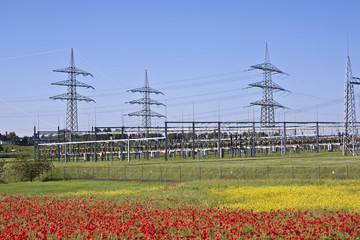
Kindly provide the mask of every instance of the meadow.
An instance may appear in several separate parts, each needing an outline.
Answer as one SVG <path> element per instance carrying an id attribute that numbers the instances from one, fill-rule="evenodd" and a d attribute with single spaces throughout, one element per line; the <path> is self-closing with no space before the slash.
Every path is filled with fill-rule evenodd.
<path id="1" fill-rule="evenodd" d="M 258 156 L 254 158 L 232 158 L 228 156 L 222 159 L 213 158 L 205 159 L 182 159 L 156 160 L 133 159 L 129 162 L 125 161 L 73 162 L 62 163 L 54 162 L 52 173 L 47 173 L 33 182 L 20 182 L 11 177 L 9 183 L 0 185 L 0 239 L 168 239 L 359 239 L 360 231 L 360 165 L 358 157 L 342 157 L 339 152 L 332 153 L 322 152 L 291 155 Z"/>
<path id="2" fill-rule="evenodd" d="M 4 184 L 1 188 L 0 209 L 0 239 L 64 239 L 183 239 L 358 239 L 360 232 L 360 180 L 317 180 L 204 180 L 170 184 L 157 182 L 146 183 L 141 182 L 71 181 L 19 183 Z"/>
<path id="3" fill-rule="evenodd" d="M 228 154 L 223 158 L 220 159 L 213 156 L 206 158 L 194 158 L 189 157 L 185 159 L 178 156 L 165 161 L 163 157 L 147 160 L 143 158 L 120 161 L 117 156 L 113 156 L 113 161 L 109 155 L 101 161 L 85 161 L 80 157 L 78 161 L 72 160 L 65 163 L 54 160 L 52 170 L 42 175 L 39 179 L 54 180 L 89 179 L 105 180 L 138 181 L 178 182 L 199 180 L 222 179 L 312 179 L 358 179 L 360 172 L 360 164 L 359 157 L 354 157 L 350 156 L 344 157 L 340 151 L 328 152 L 320 151 L 320 153 L 312 152 L 301 152 L 300 154 L 288 152 L 286 155 L 276 154 L 267 155 L 263 154 L 257 154 L 256 157 L 232 157 Z M 5 165 L 5 171 L 0 174 L 0 179 L 10 182 L 14 182 L 18 181 L 17 177 L 11 170 L 11 162 Z"/>

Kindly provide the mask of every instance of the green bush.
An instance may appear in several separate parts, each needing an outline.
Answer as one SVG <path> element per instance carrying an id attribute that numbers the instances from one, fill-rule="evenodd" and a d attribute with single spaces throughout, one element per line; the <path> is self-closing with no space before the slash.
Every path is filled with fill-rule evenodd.
<path id="1" fill-rule="evenodd" d="M 19 176 L 20 180 L 23 181 L 33 181 L 35 178 L 40 176 L 41 174 L 51 170 L 52 165 L 52 161 L 48 161 L 44 158 L 40 158 L 35 161 L 28 155 L 24 154 L 18 156 L 16 161 L 12 164 L 12 167 L 17 176 Z"/>
<path id="2" fill-rule="evenodd" d="M 0 153 L 0 158 L 16 158 L 18 154 L 14 153 Z"/>

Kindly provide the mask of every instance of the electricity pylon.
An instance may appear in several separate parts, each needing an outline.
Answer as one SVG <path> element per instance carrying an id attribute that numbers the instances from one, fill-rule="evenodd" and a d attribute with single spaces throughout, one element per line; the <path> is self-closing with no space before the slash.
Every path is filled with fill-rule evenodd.
<path id="1" fill-rule="evenodd" d="M 344 90 L 345 88 L 344 101 L 344 122 L 343 151 L 343 155 L 347 155 L 349 154 L 353 156 L 357 155 L 357 139 L 356 116 L 355 99 L 354 88 L 354 84 L 360 85 L 360 78 L 354 77 L 352 75 L 351 65 L 350 60 L 349 53 L 347 57 L 346 76 L 345 83 Z"/>
<path id="2" fill-rule="evenodd" d="M 277 102 L 273 100 L 273 91 L 287 91 L 277 84 L 272 81 L 272 74 L 276 73 L 281 74 L 286 74 L 270 63 L 270 60 L 267 43 L 265 45 L 265 61 L 264 63 L 251 66 L 252 70 L 258 69 L 263 71 L 263 79 L 261 82 L 257 82 L 249 85 L 251 87 L 258 87 L 262 89 L 262 98 L 261 100 L 250 103 L 252 105 L 257 105 L 261 106 L 261 112 L 260 121 L 262 126 L 270 127 L 274 126 L 275 118 L 275 108 L 285 108 L 284 106 Z"/>
<path id="3" fill-rule="evenodd" d="M 156 112 L 152 111 L 150 107 L 152 105 L 165 106 L 165 104 L 161 103 L 150 98 L 151 93 L 164 95 L 162 92 L 155 89 L 149 87 L 148 77 L 147 74 L 147 70 L 145 70 L 145 83 L 144 87 L 134 89 L 130 90 L 129 91 L 133 93 L 138 92 L 143 94 L 143 97 L 140 99 L 128 102 L 130 104 L 138 104 L 142 105 L 142 110 L 128 114 L 128 116 L 141 116 L 142 118 L 142 127 L 146 129 L 147 132 L 150 127 L 151 127 L 151 118 L 153 117 L 157 117 L 161 118 L 165 116 Z"/>
<path id="4" fill-rule="evenodd" d="M 72 133 L 78 131 L 78 119 L 77 102 L 80 101 L 91 102 L 95 102 L 93 99 L 83 96 L 77 93 L 77 87 L 82 87 L 95 89 L 93 87 L 87 84 L 77 81 L 76 78 L 77 75 L 89 76 L 93 77 L 94 76 L 90 73 L 75 67 L 74 55 L 73 54 L 73 49 L 71 48 L 70 66 L 69 67 L 56 70 L 52 71 L 57 72 L 68 73 L 68 80 L 53 83 L 50 85 L 58 85 L 67 87 L 67 93 L 54 96 L 49 98 L 54 100 L 58 100 L 58 99 L 67 101 L 66 112 L 66 124 L 65 128 L 68 133 L 67 136 L 68 140 L 71 140 Z"/>

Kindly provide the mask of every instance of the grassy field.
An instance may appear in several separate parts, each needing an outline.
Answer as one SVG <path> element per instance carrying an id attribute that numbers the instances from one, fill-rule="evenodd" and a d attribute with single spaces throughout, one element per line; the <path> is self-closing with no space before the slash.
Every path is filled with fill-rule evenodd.
<path id="1" fill-rule="evenodd" d="M 304 180 L 208 180 L 169 184 L 160 183 L 128 182 L 65 181 L 49 182 L 13 183 L 3 185 L 0 189 L 0 239 L 6 239 L 125 239 L 358 239 L 360 232 L 360 180 L 341 180 L 337 181 L 325 180 L 316 181 Z"/>
<path id="2" fill-rule="evenodd" d="M 360 166 L 358 157 L 343 157 L 338 153 L 307 153 L 293 156 L 262 156 L 244 158 L 198 159 L 152 160 L 112 161 L 55 163 L 52 171 L 33 182 L 17 182 L 15 175 L 12 179 L 10 169 L 6 170 L 4 177 L 9 183 L 0 185 L 0 228 L 0 238 L 9 239 L 47 238 L 94 239 L 174 239 L 179 238 L 192 239 L 358 239 L 360 232 Z M 88 180 L 69 180 L 80 178 Z M 4 165 L 9 167 L 11 163 Z"/>
<path id="3" fill-rule="evenodd" d="M 81 180 L 77 181 L 59 181 L 39 182 L 41 181 L 33 182 L 20 182 L 4 184 L 0 185 L 0 195 L 4 194 L 15 195 L 28 195 L 43 194 L 47 195 L 58 194 L 62 194 L 75 193 L 81 191 L 96 191 L 94 192 L 111 191 L 122 189 L 136 190 L 143 189 L 165 186 L 165 183 L 153 182 L 146 183 L 142 182 L 129 182 L 107 181 L 88 181 Z"/>
<path id="4" fill-rule="evenodd" d="M 92 161 L 87 162 L 80 159 L 77 161 L 61 162 L 53 161 L 53 166 L 52 170 L 42 175 L 38 180 L 94 179 L 103 180 L 138 181 L 178 182 L 199 180 L 222 179 L 339 179 L 360 179 L 360 157 L 342 156 L 341 152 L 326 152 L 322 151 L 319 153 L 314 152 L 288 153 L 285 155 L 278 154 L 266 155 L 257 154 L 256 157 L 232 157 L 228 155 L 220 159 L 215 157 L 195 159 L 190 158 L 182 159 L 177 158 L 166 161 L 162 158 L 153 160 L 139 159 L 132 159 L 129 161 L 119 161 L 116 156 L 112 159 L 102 161 L 100 160 L 96 162 Z M 13 182 L 17 181 L 17 177 L 11 172 L 11 163 L 5 164 L 5 171 L 1 174 L 0 179 L 9 182 Z"/>
<path id="5" fill-rule="evenodd" d="M 210 208 L 219 207 L 250 209 L 257 211 L 269 211 L 272 209 L 285 209 L 290 208 L 299 210 L 314 209 L 326 209 L 336 211 L 343 211 L 350 210 L 360 211 L 360 180 L 323 180 L 317 181 L 303 180 L 218 180 L 196 181 L 172 184 L 155 182 L 126 182 L 104 181 L 72 181 L 12 183 L 1 185 L 0 194 L 32 196 L 37 194 L 46 195 L 65 195 L 94 196 L 101 199 L 109 199 L 123 201 L 129 198 L 133 200 L 143 200 L 164 199 L 159 204 L 171 207 L 177 207 L 183 205 L 193 204 L 194 206 Z"/>

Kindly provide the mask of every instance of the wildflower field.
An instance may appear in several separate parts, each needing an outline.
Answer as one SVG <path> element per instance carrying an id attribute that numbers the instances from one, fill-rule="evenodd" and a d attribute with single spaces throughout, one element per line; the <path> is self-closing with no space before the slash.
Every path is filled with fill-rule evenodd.
<path id="1" fill-rule="evenodd" d="M 14 183 L 1 186 L 0 209 L 0 239 L 359 239 L 360 231 L 360 180 L 328 181 L 282 181 L 276 180 L 272 181 L 254 180 L 250 181 L 228 180 L 212 180 L 170 184 L 157 183 L 90 182 L 86 181 L 43 182 L 27 183 Z M 46 194 L 39 194 L 45 189 Z M 19 195 L 16 191 L 23 192 Z"/>

